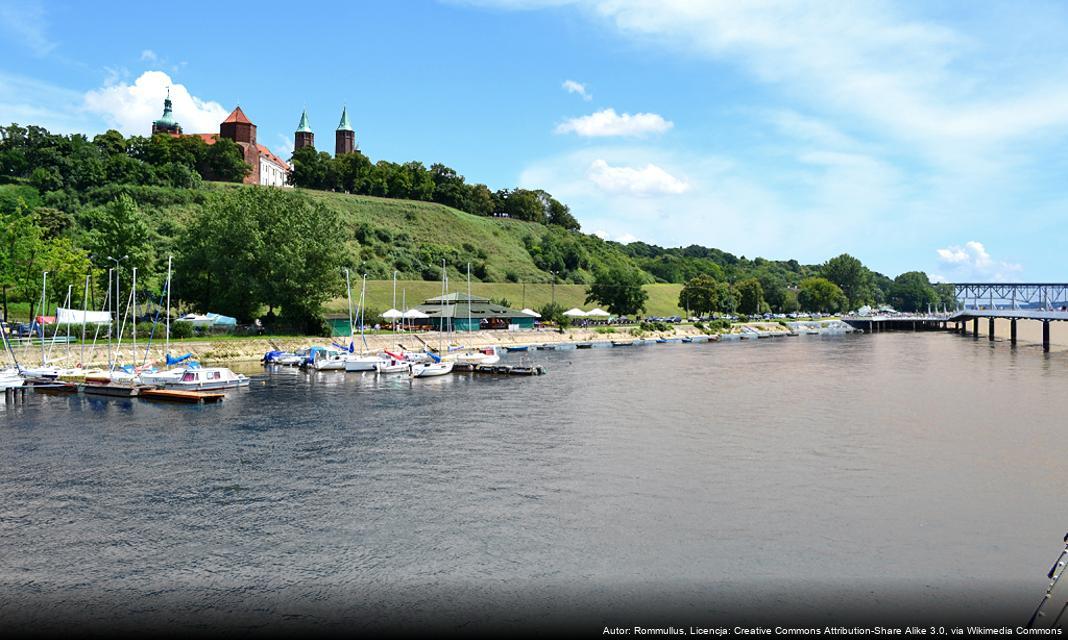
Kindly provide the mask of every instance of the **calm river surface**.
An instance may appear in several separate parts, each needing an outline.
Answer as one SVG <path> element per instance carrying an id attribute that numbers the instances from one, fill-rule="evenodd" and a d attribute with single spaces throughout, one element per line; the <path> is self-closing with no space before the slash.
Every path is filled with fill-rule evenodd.
<path id="1" fill-rule="evenodd" d="M 530 354 L 550 372 L 541 378 L 448 377 L 426 380 L 331 373 L 265 372 L 220 405 L 199 407 L 36 395 L 0 411 L 0 624 L 57 629 L 73 621 L 110 627 L 154 623 L 212 630 L 222 625 L 275 630 L 291 627 L 417 629 L 430 622 L 458 630 L 578 619 L 599 631 L 599 625 L 733 624 L 738 619 L 783 622 L 782 614 L 831 621 L 860 611 L 901 616 L 998 615 L 1011 627 L 1025 622 L 1040 598 L 1067 525 L 1068 358 L 940 333 L 891 333 L 871 336 L 805 337 L 723 344 L 683 344 Z"/>

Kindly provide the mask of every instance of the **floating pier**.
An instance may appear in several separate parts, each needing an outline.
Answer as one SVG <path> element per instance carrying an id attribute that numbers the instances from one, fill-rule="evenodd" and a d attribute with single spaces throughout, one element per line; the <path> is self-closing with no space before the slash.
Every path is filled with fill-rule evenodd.
<path id="1" fill-rule="evenodd" d="M 167 389 L 143 389 L 139 394 L 141 398 L 153 400 L 199 404 L 206 403 L 214 403 L 222 401 L 225 397 L 224 393 L 218 392 L 190 391 Z"/>
<path id="2" fill-rule="evenodd" d="M 495 365 L 465 364 L 456 364 L 453 371 L 487 374 L 505 375 L 532 376 L 544 375 L 546 371 L 541 365 L 531 366 Z"/>

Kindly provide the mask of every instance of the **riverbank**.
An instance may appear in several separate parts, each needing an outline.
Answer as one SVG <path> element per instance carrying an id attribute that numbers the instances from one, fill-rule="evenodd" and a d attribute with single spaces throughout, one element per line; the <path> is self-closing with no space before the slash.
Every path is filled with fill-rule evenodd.
<path id="1" fill-rule="evenodd" d="M 496 346 L 502 348 L 533 345 L 654 339 L 687 338 L 707 336 L 709 340 L 759 338 L 814 333 L 841 333 L 843 323 L 836 321 L 785 323 L 771 322 L 736 324 L 725 334 L 709 332 L 688 324 L 674 325 L 667 331 L 643 331 L 638 327 L 572 327 L 562 332 L 548 328 L 524 331 L 485 331 L 445 334 L 437 332 L 405 333 L 379 333 L 366 336 L 367 350 L 372 351 L 407 349 L 411 350 L 436 349 L 447 346 L 477 348 Z M 331 339 L 311 336 L 279 337 L 266 336 L 235 339 L 172 341 L 170 347 L 171 355 L 191 353 L 196 360 L 205 363 L 220 364 L 260 360 L 265 353 L 272 350 L 291 351 L 312 346 L 330 346 Z M 120 362 L 138 362 L 159 363 L 165 361 L 166 353 L 162 342 L 155 342 L 149 348 L 140 343 L 135 355 L 129 344 L 125 344 L 112 355 Z M 54 365 L 75 367 L 80 361 L 82 349 L 75 343 L 68 351 L 66 345 L 54 345 L 50 361 Z M 98 343 L 95 348 L 86 347 L 84 367 L 106 366 L 108 359 L 107 343 Z M 25 346 L 16 349 L 20 362 L 27 364 L 40 362 L 40 347 Z"/>

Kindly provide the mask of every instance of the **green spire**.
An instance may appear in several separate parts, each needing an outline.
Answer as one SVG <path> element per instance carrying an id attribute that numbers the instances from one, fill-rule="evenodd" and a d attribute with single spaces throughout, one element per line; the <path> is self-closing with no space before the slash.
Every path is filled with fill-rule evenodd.
<path id="1" fill-rule="evenodd" d="M 342 116 L 338 127 L 337 128 L 338 131 L 354 131 L 349 121 L 347 114 L 347 107 L 344 107 Z"/>
<path id="2" fill-rule="evenodd" d="M 169 86 L 168 88 L 166 97 L 164 101 L 164 109 L 162 117 L 158 120 L 154 122 L 154 124 L 168 126 L 172 126 L 177 125 L 172 112 L 172 102 L 169 95 Z"/>
<path id="3" fill-rule="evenodd" d="M 313 133 L 309 125 L 307 116 L 305 108 L 302 114 L 296 133 Z"/>

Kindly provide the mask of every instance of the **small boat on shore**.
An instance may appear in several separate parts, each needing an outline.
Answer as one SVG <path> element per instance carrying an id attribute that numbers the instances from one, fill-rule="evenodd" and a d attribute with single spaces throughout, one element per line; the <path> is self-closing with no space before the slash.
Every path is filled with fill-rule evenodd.
<path id="1" fill-rule="evenodd" d="M 636 341 L 612 341 L 612 347 L 626 347 L 633 346 Z"/>
<path id="2" fill-rule="evenodd" d="M 576 344 L 576 348 L 579 349 L 589 349 L 593 346 L 592 342 L 580 342 Z"/>
<path id="3" fill-rule="evenodd" d="M 526 352 L 530 349 L 530 345 L 522 345 L 520 346 L 510 346 L 506 347 L 506 351 L 510 353 L 515 352 Z"/>

